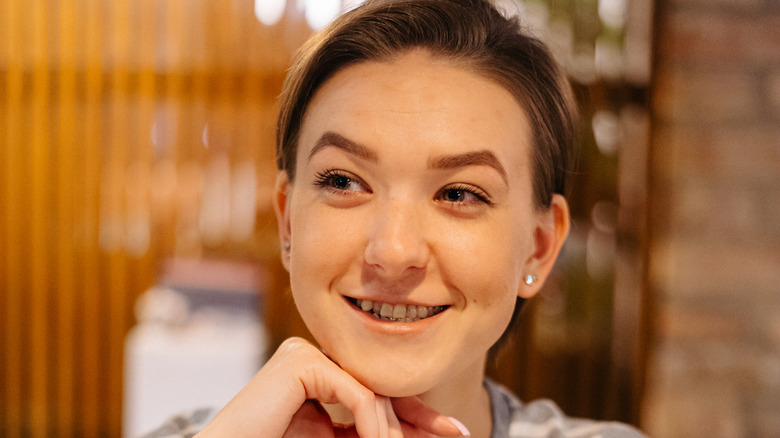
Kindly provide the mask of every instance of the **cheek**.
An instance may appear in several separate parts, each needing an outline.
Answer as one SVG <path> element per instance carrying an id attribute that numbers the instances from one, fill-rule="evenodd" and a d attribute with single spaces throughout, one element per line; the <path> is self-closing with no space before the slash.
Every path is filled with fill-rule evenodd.
<path id="1" fill-rule="evenodd" d="M 493 221 L 483 225 L 469 228 L 448 228 L 452 231 L 449 237 L 443 236 L 439 243 L 440 247 L 437 252 L 446 259 L 441 262 L 445 278 L 450 278 L 460 290 L 477 292 L 467 294 L 469 300 L 480 300 L 488 304 L 495 301 L 502 305 L 516 297 L 524 263 L 529 258 L 533 248 L 531 232 L 525 227 L 518 227 L 514 221 Z"/>
<path id="2" fill-rule="evenodd" d="M 465 303 L 463 310 L 463 323 L 472 327 L 469 331 L 467 344 L 473 348 L 479 347 L 485 350 L 494 344 L 503 334 L 510 322 L 516 302 L 519 284 L 512 252 L 506 241 L 498 246 L 483 241 L 471 243 L 471 250 L 461 250 L 450 254 L 458 254 L 457 260 L 450 259 L 441 263 L 447 266 L 447 272 L 443 274 L 446 282 L 460 293 Z"/>
<path id="3" fill-rule="evenodd" d="M 347 215 L 342 211 L 325 208 L 311 202 L 301 202 L 293 205 L 291 220 L 291 277 L 293 281 L 300 281 L 306 283 L 313 281 L 324 275 L 332 275 L 337 271 L 345 269 L 360 255 L 360 241 L 362 234 L 359 217 L 355 215 Z"/>

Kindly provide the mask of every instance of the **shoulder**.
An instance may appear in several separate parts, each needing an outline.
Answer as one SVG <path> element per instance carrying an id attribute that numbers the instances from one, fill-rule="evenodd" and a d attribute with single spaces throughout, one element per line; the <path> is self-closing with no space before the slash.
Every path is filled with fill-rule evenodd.
<path id="1" fill-rule="evenodd" d="M 210 408 L 203 408 L 173 416 L 157 429 L 142 436 L 142 438 L 191 438 L 202 430 L 212 421 L 218 410 Z"/>
<path id="2" fill-rule="evenodd" d="M 647 438 L 636 429 L 626 424 L 615 422 L 605 422 L 567 417 L 555 403 L 549 400 L 539 400 L 528 403 L 522 403 L 511 391 L 489 380 L 485 380 L 485 386 L 490 396 L 492 408 L 494 433 L 491 438 L 550 438 L 554 437 L 601 438 Z"/>

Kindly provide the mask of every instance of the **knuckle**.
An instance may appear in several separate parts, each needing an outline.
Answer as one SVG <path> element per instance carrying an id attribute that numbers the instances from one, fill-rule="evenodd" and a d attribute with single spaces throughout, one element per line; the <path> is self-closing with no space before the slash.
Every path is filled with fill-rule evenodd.
<path id="1" fill-rule="evenodd" d="M 376 403 L 377 399 L 376 394 L 366 388 L 362 386 L 358 388 L 358 402 L 362 405 L 368 404 L 372 405 Z"/>
<path id="2" fill-rule="evenodd" d="M 297 337 L 291 337 L 282 342 L 279 347 L 277 351 L 281 353 L 290 354 L 299 354 L 304 353 L 308 350 L 314 347 L 307 341 L 301 338 Z"/>

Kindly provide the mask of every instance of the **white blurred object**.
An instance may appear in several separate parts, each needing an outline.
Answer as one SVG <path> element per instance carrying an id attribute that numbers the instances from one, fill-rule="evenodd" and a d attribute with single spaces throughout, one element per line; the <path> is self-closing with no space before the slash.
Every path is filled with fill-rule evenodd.
<path id="1" fill-rule="evenodd" d="M 277 23 L 282 17 L 284 13 L 286 5 L 286 0 L 255 0 L 254 9 L 255 14 L 258 20 L 265 25 L 271 26 Z"/>
<path id="2" fill-rule="evenodd" d="M 166 286 L 153 286 L 138 298 L 135 307 L 135 315 L 139 325 L 144 325 L 151 324 L 167 326 L 183 326 L 187 321 L 189 317 L 189 302 L 182 294 Z"/>
<path id="3" fill-rule="evenodd" d="M 307 24 L 314 30 L 319 30 L 323 28 L 340 14 L 341 10 L 341 0 L 304 0 L 305 9 L 304 13 Z"/>
<path id="4" fill-rule="evenodd" d="M 267 339 L 260 315 L 259 277 L 253 267 L 220 262 L 192 261 L 170 262 L 163 277 L 163 285 L 150 288 L 138 301 L 136 307 L 137 324 L 128 334 L 125 344 L 125 373 L 123 435 L 128 438 L 137 437 L 158 427 L 175 414 L 205 407 L 221 408 L 244 386 L 260 368 L 265 359 Z M 191 281 L 199 277 L 215 279 L 232 272 L 232 283 L 226 282 L 221 286 Z M 237 285 L 236 278 L 247 279 Z"/>

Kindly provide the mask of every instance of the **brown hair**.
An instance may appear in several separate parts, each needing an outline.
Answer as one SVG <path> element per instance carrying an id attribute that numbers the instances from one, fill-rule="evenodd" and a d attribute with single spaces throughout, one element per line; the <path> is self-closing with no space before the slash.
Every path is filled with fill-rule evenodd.
<path id="1" fill-rule="evenodd" d="M 553 193 L 565 194 L 569 171 L 573 160 L 572 153 L 576 128 L 576 110 L 568 81 L 543 43 L 536 38 L 522 32 L 516 18 L 507 19 L 486 0 L 370 0 L 359 7 L 339 17 L 327 28 L 313 37 L 301 48 L 285 80 L 276 132 L 277 165 L 280 170 L 286 170 L 290 179 L 294 179 L 298 135 L 308 104 L 320 86 L 330 77 L 347 66 L 366 61 L 383 61 L 415 48 L 424 48 L 436 56 L 448 58 L 500 84 L 514 95 L 526 112 L 533 129 L 533 179 L 536 207 L 548 207 Z"/>
<path id="2" fill-rule="evenodd" d="M 577 111 L 568 81 L 544 44 L 536 38 L 522 31 L 517 18 L 506 18 L 487 0 L 369 0 L 338 18 L 328 27 L 307 41 L 297 55 L 285 81 L 281 97 L 281 109 L 277 124 L 276 139 L 277 167 L 286 171 L 290 180 L 294 180 L 298 138 L 306 110 L 315 93 L 326 80 L 345 67 L 362 62 L 387 60 L 417 48 L 425 49 L 435 56 L 446 58 L 501 85 L 513 95 L 527 114 L 532 130 L 532 158 L 534 201 L 537 208 L 549 208 L 553 193 L 564 194 L 573 159 L 577 120 Z M 519 298 L 511 326 L 515 325 L 523 300 Z"/>

